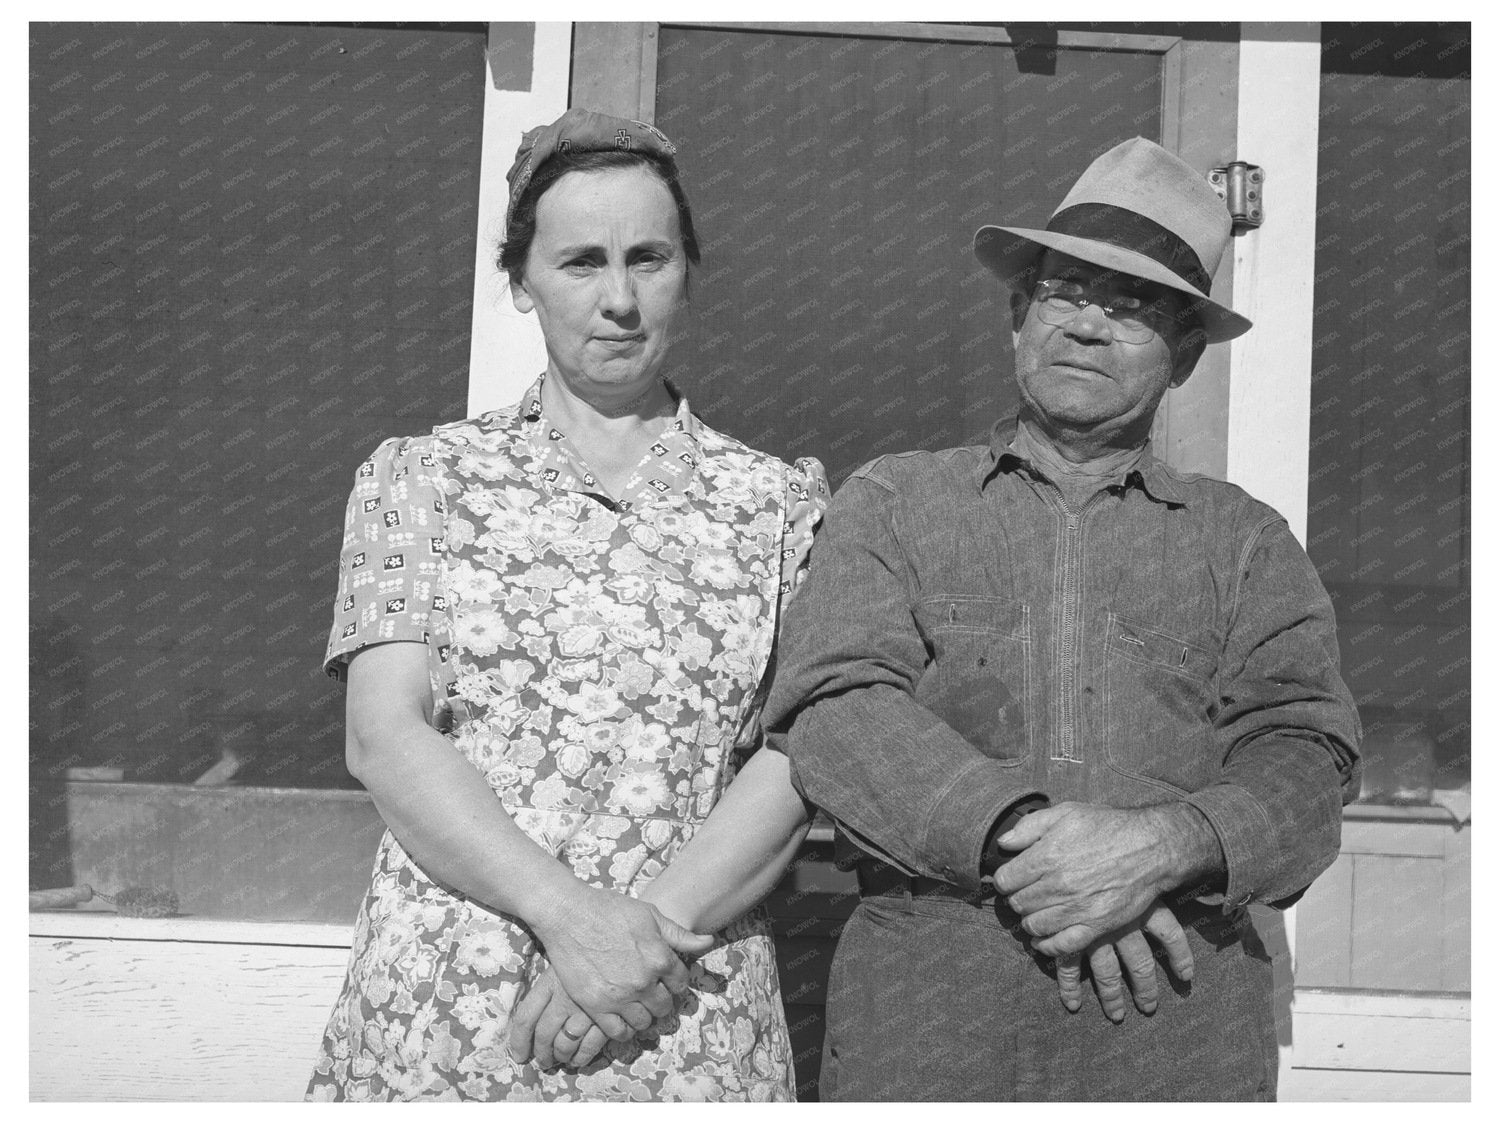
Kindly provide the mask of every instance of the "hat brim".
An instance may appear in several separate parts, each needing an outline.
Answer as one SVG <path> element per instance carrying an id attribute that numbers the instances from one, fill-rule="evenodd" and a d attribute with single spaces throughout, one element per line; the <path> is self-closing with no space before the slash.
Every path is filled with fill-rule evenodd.
<path id="1" fill-rule="evenodd" d="M 1251 321 L 1216 302 L 1161 263 L 1145 255 L 1107 242 L 1044 230 L 995 226 L 984 226 L 975 233 L 974 250 L 976 257 L 1006 285 L 1015 289 L 1031 270 L 1040 252 L 1050 249 L 1087 262 L 1138 277 L 1191 296 L 1209 342 L 1222 342 L 1238 337 L 1250 329 Z"/>

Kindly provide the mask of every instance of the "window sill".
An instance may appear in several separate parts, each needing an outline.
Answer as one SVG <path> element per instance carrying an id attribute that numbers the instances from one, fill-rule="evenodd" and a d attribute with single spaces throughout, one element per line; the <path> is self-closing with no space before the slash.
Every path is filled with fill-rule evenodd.
<path id="1" fill-rule="evenodd" d="M 1390 805 L 1357 803 L 1344 807 L 1344 820 L 1349 821 L 1380 822 L 1426 822 L 1450 824 L 1459 827 L 1468 825 L 1456 823 L 1454 815 L 1446 808 L 1436 805 Z"/>

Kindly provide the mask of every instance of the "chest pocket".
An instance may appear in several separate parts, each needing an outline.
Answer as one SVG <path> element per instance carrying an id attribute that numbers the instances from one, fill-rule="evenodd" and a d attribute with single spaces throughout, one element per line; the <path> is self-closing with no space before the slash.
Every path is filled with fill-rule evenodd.
<path id="1" fill-rule="evenodd" d="M 1011 600 L 968 596 L 937 597 L 922 600 L 916 608 L 916 620 L 929 652 L 928 663 L 918 683 L 914 697 L 988 757 L 1008 767 L 1030 760 L 1034 735 L 1034 677 L 1029 606 Z"/>
<path id="2" fill-rule="evenodd" d="M 1182 792 L 1193 792 L 1212 782 L 1217 771 L 1212 739 L 1213 683 L 1217 661 L 1212 651 L 1111 611 L 1106 644 L 1104 746 L 1109 765 L 1128 775 Z"/>

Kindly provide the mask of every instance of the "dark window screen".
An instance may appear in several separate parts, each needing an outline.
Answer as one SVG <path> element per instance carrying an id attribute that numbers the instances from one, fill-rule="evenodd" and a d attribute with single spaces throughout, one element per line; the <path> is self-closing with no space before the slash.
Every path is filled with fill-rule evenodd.
<path id="1" fill-rule="evenodd" d="M 67 765 L 123 765 L 128 779 L 191 780 L 231 748 L 250 757 L 237 779 L 271 783 L 349 783 L 342 766 L 342 690 L 320 675 L 348 491 L 355 466 L 384 435 L 418 432 L 465 410 L 484 73 L 484 25 L 397 28 L 240 25 L 31 25 L 30 265 L 32 777 L 43 817 Z"/>
<path id="2" fill-rule="evenodd" d="M 1467 26 L 1323 24 L 1308 549 L 1337 606 L 1344 673 L 1359 702 L 1366 729 L 1366 796 L 1382 802 L 1426 802 L 1433 787 L 1458 787 L 1469 777 L 1470 397 L 1470 57 Z"/>
<path id="3" fill-rule="evenodd" d="M 1093 157 L 1135 134 L 1160 140 L 1160 57 L 1141 53 L 833 36 L 663 27 L 657 64 L 656 122 L 683 150 L 680 158 L 706 267 L 693 280 L 696 331 L 673 355 L 676 377 L 705 419 L 744 441 L 782 456 L 816 455 L 836 482 L 876 453 L 972 443 L 1015 404 L 1006 295 L 970 252 L 974 233 L 984 223 L 1040 226 Z"/>

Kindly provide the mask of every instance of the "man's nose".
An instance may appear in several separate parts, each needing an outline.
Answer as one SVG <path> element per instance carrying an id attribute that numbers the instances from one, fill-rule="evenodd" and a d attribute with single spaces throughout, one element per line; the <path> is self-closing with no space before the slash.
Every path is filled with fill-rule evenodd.
<path id="1" fill-rule="evenodd" d="M 1094 301 L 1090 301 L 1076 312 L 1065 328 L 1066 334 L 1082 340 L 1095 340 L 1109 343 L 1113 338 L 1113 327 L 1102 306 Z"/>

